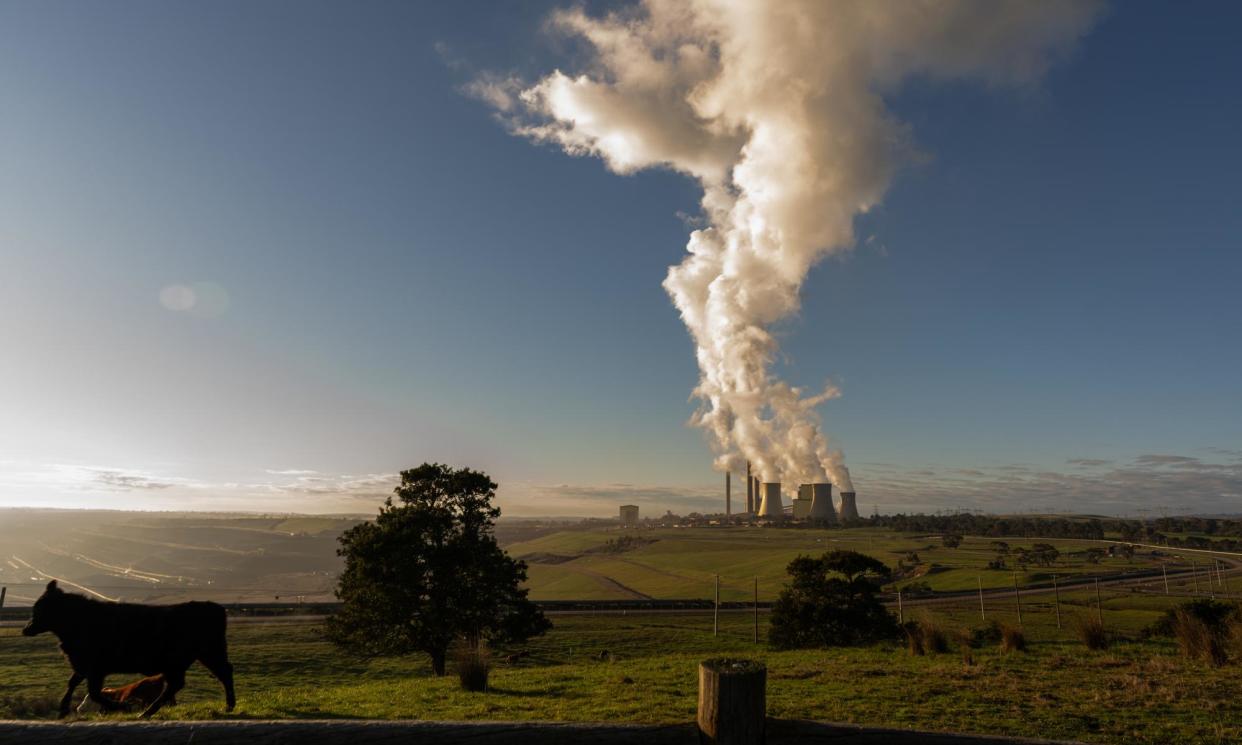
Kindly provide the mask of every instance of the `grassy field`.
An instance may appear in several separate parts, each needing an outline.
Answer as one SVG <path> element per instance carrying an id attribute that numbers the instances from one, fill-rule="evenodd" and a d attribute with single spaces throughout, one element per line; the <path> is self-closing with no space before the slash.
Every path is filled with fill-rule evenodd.
<path id="1" fill-rule="evenodd" d="M 401 718 L 680 722 L 694 719 L 697 662 L 706 656 L 724 653 L 758 657 L 769 664 L 768 698 L 770 715 L 923 729 L 1064 738 L 1098 742 L 1234 742 L 1242 740 L 1242 665 L 1214 668 L 1180 658 L 1171 641 L 1138 641 L 1137 631 L 1158 617 L 1170 600 L 1117 591 L 1105 596 L 1105 619 L 1110 630 L 1126 637 L 1104 652 L 1089 652 L 1074 638 L 1072 619 L 1092 612 L 1089 593 L 1067 593 L 1063 598 L 1064 629 L 1058 630 L 1049 600 L 1025 603 L 1023 625 L 1031 644 L 1027 653 L 1005 653 L 989 642 L 964 659 L 956 644 L 950 653 L 915 658 L 895 643 L 857 649 L 774 652 L 753 642 L 753 617 L 747 613 L 723 613 L 721 635 L 713 638 L 711 615 L 556 616 L 553 631 L 528 645 L 530 656 L 513 665 L 502 661 L 508 650 L 498 650 L 489 693 L 471 694 L 460 691 L 454 678 L 431 678 L 425 659 L 418 657 L 364 661 L 344 656 L 322 639 L 317 623 L 234 624 L 230 631 L 239 692 L 238 718 Z M 14 628 L 0 630 L 0 716 L 38 717 L 60 693 L 68 671 L 51 637 L 22 639 Z M 223 717 L 219 684 L 196 666 L 179 706 L 166 709 L 160 717 L 198 719 Z M 952 630 L 981 625 L 977 607 L 963 605 L 931 610 L 907 609 L 907 617 L 929 612 Z M 993 604 L 988 618 L 1016 623 L 1016 608 Z"/>
<path id="2" fill-rule="evenodd" d="M 848 549 L 867 553 L 894 567 L 910 553 L 918 554 L 918 573 L 897 583 L 898 587 L 924 581 L 935 591 L 974 590 L 980 582 L 985 589 L 1011 587 L 1015 571 L 987 569 L 988 562 L 997 557 L 990 538 L 968 536 L 958 549 L 944 548 L 939 535 L 905 534 L 866 528 L 823 530 L 736 527 L 732 528 L 660 529 L 626 533 L 618 530 L 565 531 L 506 546 L 511 555 L 528 560 L 531 595 L 534 599 L 563 600 L 621 599 L 645 596 L 660 599 L 708 598 L 712 595 L 715 575 L 720 574 L 722 600 L 746 601 L 752 597 L 754 579 L 758 579 L 761 599 L 773 600 L 785 580 L 785 569 L 790 560 L 801 554 L 817 555 L 831 549 Z M 1104 558 L 1097 564 L 1088 563 L 1080 554 L 1088 548 L 1108 545 L 1091 541 L 1006 538 L 1012 549 L 1029 548 L 1036 542 L 1053 544 L 1062 555 L 1053 568 L 1033 567 L 1017 572 L 1018 583 L 1048 582 L 1054 572 L 1061 578 L 1087 574 L 1108 574 L 1158 567 L 1160 558 L 1142 549 L 1131 559 Z M 629 534 L 650 542 L 620 553 L 603 552 L 606 543 Z"/>

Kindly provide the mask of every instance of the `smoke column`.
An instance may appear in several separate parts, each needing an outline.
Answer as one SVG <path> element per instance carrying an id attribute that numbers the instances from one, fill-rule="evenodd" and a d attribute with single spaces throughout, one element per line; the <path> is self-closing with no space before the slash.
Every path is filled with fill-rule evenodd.
<path id="1" fill-rule="evenodd" d="M 853 219 L 879 203 L 896 169 L 913 151 L 908 130 L 885 109 L 884 98 L 908 79 L 974 79 L 993 86 L 1034 83 L 1086 33 L 1100 10 L 1096 2 L 969 0 L 875 2 L 868 0 L 650 0 L 598 18 L 576 8 L 553 14 L 549 26 L 583 42 L 587 60 L 582 73 L 552 72 L 533 84 L 488 74 L 470 84 L 470 92 L 492 104 L 515 134 L 559 146 L 572 155 L 595 155 L 620 175 L 658 166 L 677 170 L 700 181 L 705 226 L 691 233 L 683 263 L 670 269 L 664 284 L 693 338 L 701 377 L 694 393 L 702 405 L 692 421 L 712 434 L 719 467 L 736 469 L 748 458 L 762 481 L 815 482 L 830 478 L 842 492 L 854 490 L 841 455 L 823 433 L 816 406 L 840 394 L 834 386 L 808 393 L 781 380 L 771 369 L 779 348 L 769 328 L 799 310 L 799 290 L 810 268 L 825 257 L 854 244 Z"/>

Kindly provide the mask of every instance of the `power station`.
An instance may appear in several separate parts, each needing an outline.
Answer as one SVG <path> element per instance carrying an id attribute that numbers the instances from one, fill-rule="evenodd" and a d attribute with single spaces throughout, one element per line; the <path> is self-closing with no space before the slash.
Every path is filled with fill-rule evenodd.
<path id="1" fill-rule="evenodd" d="M 791 492 L 790 504 L 788 508 L 782 501 L 782 482 L 763 482 L 756 475 L 749 461 L 746 466 L 746 508 L 743 514 L 767 522 L 782 522 L 788 519 L 819 525 L 832 525 L 859 520 L 855 491 L 840 491 L 840 507 L 834 506 L 831 483 L 825 482 L 799 484 L 795 492 Z M 733 517 L 731 497 L 732 474 L 726 470 L 725 481 L 726 517 Z"/>

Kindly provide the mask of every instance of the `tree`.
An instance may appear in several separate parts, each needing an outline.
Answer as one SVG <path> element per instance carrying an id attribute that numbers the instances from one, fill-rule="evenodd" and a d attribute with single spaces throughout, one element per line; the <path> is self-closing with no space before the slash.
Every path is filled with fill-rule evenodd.
<path id="1" fill-rule="evenodd" d="M 897 632 L 896 620 L 877 598 L 880 582 L 890 574 L 885 564 L 873 558 L 853 551 L 830 551 L 817 559 L 805 555 L 794 559 L 786 569 L 792 580 L 782 591 L 773 607 L 769 635 L 770 645 L 782 649 L 852 645 L 895 636 Z"/>
<path id="2" fill-rule="evenodd" d="M 1049 567 L 1059 558 L 1060 553 L 1055 547 L 1050 544 L 1044 543 L 1037 543 L 1032 546 L 1029 556 L 1032 561 L 1040 566 Z"/>
<path id="3" fill-rule="evenodd" d="M 511 558 L 497 545 L 492 528 L 501 511 L 492 505 L 497 485 L 483 473 L 434 463 L 401 472 L 401 482 L 379 511 L 377 518 L 348 529 L 339 539 L 345 564 L 336 593 L 343 606 L 328 622 L 328 638 L 344 648 L 366 656 L 428 653 L 436 675 L 444 675 L 448 648 L 458 637 L 474 648 L 485 641 L 518 642 L 543 633 L 551 624 L 527 597 L 525 563 Z"/>
<path id="4" fill-rule="evenodd" d="M 961 544 L 963 539 L 962 535 L 949 533 L 942 536 L 942 543 L 946 548 L 957 549 Z"/>

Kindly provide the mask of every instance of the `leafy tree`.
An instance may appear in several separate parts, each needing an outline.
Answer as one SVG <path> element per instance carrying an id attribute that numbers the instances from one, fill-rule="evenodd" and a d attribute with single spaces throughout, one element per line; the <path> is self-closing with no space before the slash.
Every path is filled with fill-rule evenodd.
<path id="1" fill-rule="evenodd" d="M 496 486 L 484 473 L 434 463 L 401 472 L 401 483 L 385 502 L 376 519 L 351 528 L 339 538 L 345 563 L 337 591 L 343 607 L 328 622 L 328 637 L 340 646 L 363 655 L 400 655 L 423 652 L 429 655 L 436 675 L 444 675 L 448 648 L 459 636 L 475 649 L 483 641 L 516 642 L 544 633 L 551 624 L 526 596 L 526 563 L 512 559 L 498 545 L 492 531 L 500 510 L 492 505 Z"/>
<path id="2" fill-rule="evenodd" d="M 962 535 L 949 533 L 942 536 L 942 543 L 946 548 L 957 549 L 961 544 L 963 539 Z"/>
<path id="3" fill-rule="evenodd" d="M 791 580 L 781 593 L 772 610 L 769 641 L 772 646 L 782 649 L 853 645 L 895 636 L 897 632 L 896 620 L 876 597 L 881 581 L 889 575 L 888 568 L 880 561 L 857 552 L 836 550 L 817 558 L 799 556 L 786 567 Z"/>
<path id="4" fill-rule="evenodd" d="M 1050 544 L 1044 543 L 1036 543 L 1032 547 L 1029 553 L 1030 560 L 1038 565 L 1046 567 L 1050 567 L 1059 557 L 1060 553 L 1055 547 Z"/>

